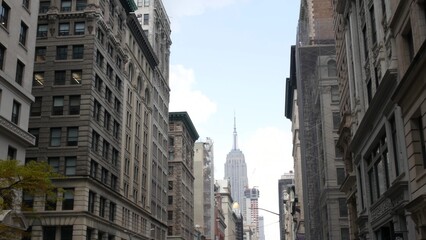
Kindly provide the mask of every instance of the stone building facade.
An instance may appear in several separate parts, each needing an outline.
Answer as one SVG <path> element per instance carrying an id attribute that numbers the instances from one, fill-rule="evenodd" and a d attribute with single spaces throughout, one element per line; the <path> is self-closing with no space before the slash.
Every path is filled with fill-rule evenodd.
<path id="1" fill-rule="evenodd" d="M 194 178 L 194 144 L 199 136 L 187 112 L 171 112 L 169 115 L 169 155 L 168 194 L 168 239 L 176 239 L 189 240 L 194 239 Z"/>
<path id="2" fill-rule="evenodd" d="M 346 192 L 350 217 L 351 239 L 425 239 L 424 228 L 424 206 L 425 184 L 421 176 L 425 165 L 422 160 L 425 143 L 423 136 L 424 130 L 424 112 L 421 107 L 425 100 L 424 92 L 425 80 L 416 76 L 421 76 L 422 48 L 425 38 L 424 22 L 425 18 L 424 4 L 417 1 L 358 1 L 334 1 L 336 40 L 336 48 L 338 61 L 340 93 L 341 97 L 340 110 L 342 118 L 338 145 L 342 149 L 346 168 L 346 177 L 341 189 Z"/>
<path id="3" fill-rule="evenodd" d="M 25 149 L 30 146 L 34 145 L 35 139 L 33 135 L 28 132 L 29 112 L 30 106 L 34 99 L 31 93 L 33 68 L 34 62 L 35 39 L 37 26 L 38 1 L 26 2 L 11 0 L 5 0 L 0 3 L 0 17 L 1 21 L 0 28 L 0 159 L 4 160 L 9 159 L 17 159 L 23 163 L 25 159 Z"/>
<path id="4" fill-rule="evenodd" d="M 32 239 L 166 239 L 167 233 L 166 199 L 167 179 L 167 145 L 168 87 L 163 87 L 162 96 L 155 94 L 161 86 L 156 77 L 159 61 L 134 13 L 136 7 L 133 2 L 124 0 L 74 0 L 52 1 L 40 1 L 35 54 L 35 68 L 32 82 L 35 99 L 30 112 L 30 130 L 36 133 L 37 145 L 27 150 L 27 160 L 47 161 L 55 171 L 65 175 L 66 179 L 54 179 L 55 184 L 65 190 L 57 193 L 57 199 L 50 196 L 24 196 L 24 202 L 31 205 L 38 216 L 34 219 L 32 212 L 25 213 L 31 220 Z M 155 111 L 160 100 L 162 112 Z M 163 130 L 155 131 L 161 125 Z M 163 147 L 156 148 L 157 144 Z"/>

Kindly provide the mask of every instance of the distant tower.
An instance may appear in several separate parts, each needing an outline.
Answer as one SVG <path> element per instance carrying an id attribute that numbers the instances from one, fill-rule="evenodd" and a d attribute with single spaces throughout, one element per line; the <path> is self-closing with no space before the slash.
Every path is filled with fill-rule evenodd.
<path id="1" fill-rule="evenodd" d="M 263 216 L 259 216 L 259 240 L 265 240 L 264 227 L 264 218 Z"/>
<path id="2" fill-rule="evenodd" d="M 225 165 L 225 179 L 229 179 L 231 186 L 231 193 L 233 200 L 237 202 L 241 205 L 241 209 L 245 209 L 244 192 L 247 187 L 248 187 L 247 168 L 244 155 L 241 150 L 238 149 L 237 145 L 237 141 L 236 120 L 234 115 L 234 123 L 233 142 L 233 146 L 232 150 L 228 153 Z"/>

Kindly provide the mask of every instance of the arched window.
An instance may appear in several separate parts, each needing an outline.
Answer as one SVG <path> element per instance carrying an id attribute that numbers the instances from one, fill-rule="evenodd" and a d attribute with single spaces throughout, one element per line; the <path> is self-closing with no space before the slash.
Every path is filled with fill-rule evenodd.
<path id="1" fill-rule="evenodd" d="M 331 77 L 336 77 L 337 75 L 337 69 L 336 62 L 335 60 L 331 60 L 327 62 L 328 76 Z"/>

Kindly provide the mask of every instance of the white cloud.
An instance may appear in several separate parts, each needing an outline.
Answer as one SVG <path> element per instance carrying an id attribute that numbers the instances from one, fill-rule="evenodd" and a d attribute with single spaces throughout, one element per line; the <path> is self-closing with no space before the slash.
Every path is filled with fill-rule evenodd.
<path id="1" fill-rule="evenodd" d="M 217 109 L 216 103 L 211 100 L 199 90 L 193 88 L 196 82 L 194 72 L 192 69 L 188 69 L 181 65 L 171 65 L 170 70 L 170 89 L 171 87 L 170 111 L 184 111 L 188 112 L 192 120 L 195 125 L 205 122 L 209 119 L 211 115 L 215 113 Z"/>

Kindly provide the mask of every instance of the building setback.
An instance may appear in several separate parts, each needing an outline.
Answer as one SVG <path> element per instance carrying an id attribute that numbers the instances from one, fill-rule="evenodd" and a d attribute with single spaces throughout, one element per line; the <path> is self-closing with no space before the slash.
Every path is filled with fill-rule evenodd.
<path id="1" fill-rule="evenodd" d="M 179 239 L 190 240 L 194 239 L 194 211 L 194 144 L 199 136 L 189 116 L 186 112 L 171 112 L 169 115 L 169 160 L 168 189 L 168 239 Z"/>
<path id="2" fill-rule="evenodd" d="M 214 202 L 214 162 L 213 141 L 208 138 L 204 141 L 196 142 L 194 148 L 194 178 L 195 176 L 194 185 L 194 224 L 200 226 L 200 231 L 207 239 L 214 240 L 214 228 L 215 220 L 214 213 L 215 209 Z"/>
<path id="3" fill-rule="evenodd" d="M 30 129 L 38 133 L 36 146 L 27 150 L 28 160 L 47 161 L 55 171 L 65 175 L 66 179 L 54 179 L 55 184 L 65 190 L 58 193 L 57 199 L 46 196 L 24 196 L 24 201 L 31 204 L 37 215 L 35 219 L 30 211 L 25 214 L 32 220 L 32 239 L 65 239 L 65 236 L 77 239 L 166 239 L 167 231 L 166 202 L 167 176 L 167 157 L 168 81 L 159 79 L 158 59 L 133 12 L 137 9 L 132 1 L 120 0 L 101 1 L 95 0 L 78 0 L 74 1 L 40 1 L 33 87 L 35 101 L 31 109 Z"/>

